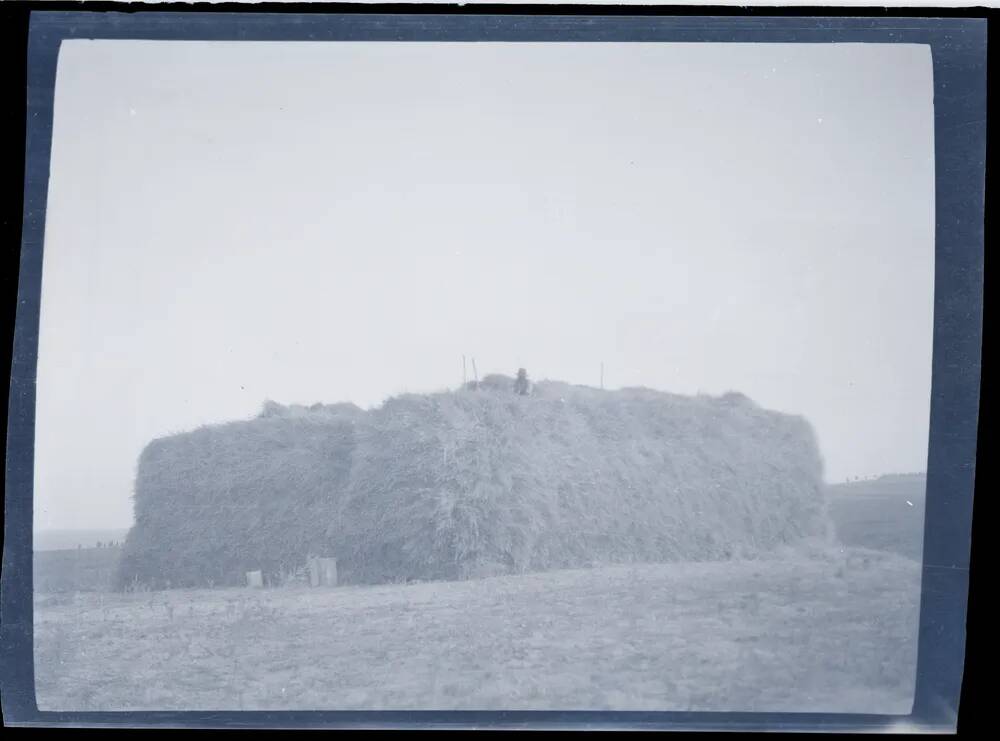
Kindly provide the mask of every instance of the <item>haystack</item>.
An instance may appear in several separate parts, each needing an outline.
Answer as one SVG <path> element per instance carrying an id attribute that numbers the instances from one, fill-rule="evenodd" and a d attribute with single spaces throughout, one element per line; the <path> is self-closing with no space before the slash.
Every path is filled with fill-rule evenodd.
<path id="1" fill-rule="evenodd" d="M 203 429 L 152 442 L 140 460 L 136 489 L 137 524 L 127 541 L 119 583 L 135 580 L 157 584 L 236 583 L 250 567 L 273 573 L 316 552 L 337 558 L 343 582 L 370 583 L 410 579 L 447 579 L 635 561 L 713 560 L 745 557 L 828 531 L 821 463 L 812 429 L 805 419 L 762 409 L 740 394 L 688 397 L 644 389 L 602 390 L 543 380 L 529 397 L 513 394 L 504 377 L 476 389 L 399 396 L 368 412 L 327 408 L 284 414 L 274 406 L 260 419 Z"/>
<path id="2" fill-rule="evenodd" d="M 305 554 L 322 552 L 326 519 L 349 474 L 353 442 L 353 425 L 349 411 L 339 415 L 323 408 L 305 416 L 292 409 L 281 415 L 271 406 L 257 419 L 208 427 L 152 441 L 140 456 L 134 496 L 135 523 L 126 540 L 117 580 L 120 588 L 137 582 L 154 588 L 242 584 L 247 571 L 262 570 L 270 582 L 304 564 Z"/>

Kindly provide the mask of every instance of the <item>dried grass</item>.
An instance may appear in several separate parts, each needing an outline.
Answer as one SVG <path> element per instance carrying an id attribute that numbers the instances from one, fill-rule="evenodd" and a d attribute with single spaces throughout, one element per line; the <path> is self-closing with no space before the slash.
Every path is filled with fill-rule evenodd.
<path id="1" fill-rule="evenodd" d="M 625 562 L 700 561 L 751 557 L 782 545 L 829 534 L 819 456 L 812 429 L 804 419 L 762 409 L 740 394 L 688 397 L 644 389 L 610 391 L 543 381 L 526 397 L 514 395 L 499 376 L 481 388 L 399 396 L 368 412 L 341 406 L 285 409 L 270 404 L 259 419 L 205 428 L 151 442 L 140 459 L 136 488 L 137 523 L 126 543 L 118 584 L 138 578 L 159 587 L 239 583 L 247 569 L 260 568 L 276 578 L 315 552 L 336 556 L 344 581 L 369 583 L 413 579 L 451 579 Z"/>

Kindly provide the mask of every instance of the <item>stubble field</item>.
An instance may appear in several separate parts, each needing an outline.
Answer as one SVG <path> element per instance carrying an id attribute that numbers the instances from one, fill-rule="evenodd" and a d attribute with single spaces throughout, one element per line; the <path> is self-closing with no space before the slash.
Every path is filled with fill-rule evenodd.
<path id="1" fill-rule="evenodd" d="M 88 593 L 40 595 L 35 599 L 36 684 L 39 706 L 45 710 L 264 709 L 555 709 L 801 711 L 908 714 L 913 692 L 919 593 L 919 564 L 895 554 L 852 548 L 834 548 L 761 561 L 623 566 L 465 581 L 368 587 L 200 590 L 129 594 Z"/>

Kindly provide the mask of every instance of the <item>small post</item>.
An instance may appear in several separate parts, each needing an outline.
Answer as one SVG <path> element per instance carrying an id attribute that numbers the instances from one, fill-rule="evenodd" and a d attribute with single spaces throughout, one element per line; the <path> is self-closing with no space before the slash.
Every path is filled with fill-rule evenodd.
<path id="1" fill-rule="evenodd" d="M 467 374 L 466 357 L 463 353 L 462 358 L 462 364 L 463 368 L 462 383 L 463 388 L 467 385 Z"/>
<path id="2" fill-rule="evenodd" d="M 474 373 L 475 387 L 478 388 L 478 373 L 474 356 L 471 360 Z"/>
<path id="3" fill-rule="evenodd" d="M 337 568 L 337 563 L 335 558 L 319 558 L 319 573 L 320 577 L 319 581 L 321 586 L 333 587 L 337 586 L 338 581 Z"/>
<path id="4" fill-rule="evenodd" d="M 603 360 L 600 365 L 600 387 L 603 391 L 604 387 L 604 365 Z"/>
<path id="5" fill-rule="evenodd" d="M 309 575 L 309 583 L 311 587 L 317 587 L 320 583 L 320 569 L 319 558 L 312 556 L 310 556 L 307 562 L 307 566 Z"/>

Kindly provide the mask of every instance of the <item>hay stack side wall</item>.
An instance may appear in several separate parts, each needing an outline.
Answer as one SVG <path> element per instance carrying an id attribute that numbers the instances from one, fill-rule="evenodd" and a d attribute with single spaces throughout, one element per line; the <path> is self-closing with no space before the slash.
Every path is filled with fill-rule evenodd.
<path id="1" fill-rule="evenodd" d="M 822 465 L 811 427 L 801 418 L 762 410 L 744 398 L 691 398 L 641 390 L 606 392 L 557 384 L 540 384 L 532 399 L 505 393 L 467 393 L 399 397 L 375 411 L 358 438 L 351 481 L 332 540 L 340 545 L 342 558 L 359 581 L 382 581 L 389 578 L 453 578 L 469 575 L 577 567 L 612 562 L 722 559 L 749 556 L 804 537 L 827 535 L 828 525 L 822 482 Z"/>
<path id="2" fill-rule="evenodd" d="M 134 499 L 136 522 L 126 540 L 116 583 L 121 589 L 135 583 L 156 588 L 243 584 L 246 571 L 261 570 L 270 581 L 302 564 L 308 554 L 323 552 L 326 525 L 349 472 L 354 436 L 353 422 L 342 418 L 320 417 L 267 417 L 205 428 L 153 441 L 140 456 Z"/>
<path id="3" fill-rule="evenodd" d="M 520 397 L 502 388 L 401 396 L 349 420 L 273 417 L 213 428 L 152 443 L 141 460 L 135 508 L 141 519 L 127 541 L 123 584 L 131 573 L 174 575 L 173 585 L 203 581 L 206 575 L 228 584 L 257 562 L 269 568 L 312 552 L 336 556 L 344 582 L 371 583 L 409 579 L 444 579 L 635 561 L 706 560 L 745 557 L 801 538 L 828 533 L 821 463 L 811 426 L 802 418 L 763 410 L 741 395 L 687 397 L 640 389 L 606 391 L 542 381 L 530 397 Z"/>

